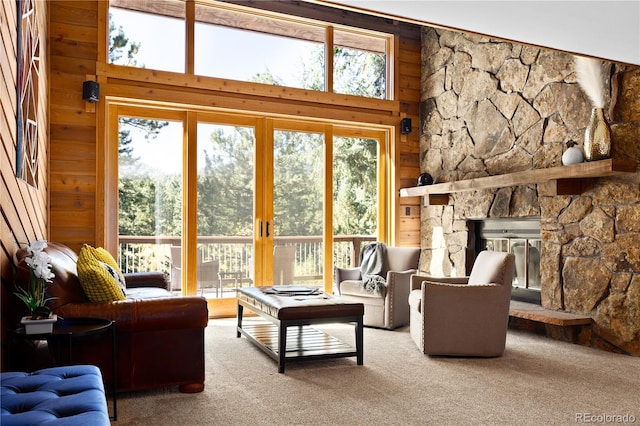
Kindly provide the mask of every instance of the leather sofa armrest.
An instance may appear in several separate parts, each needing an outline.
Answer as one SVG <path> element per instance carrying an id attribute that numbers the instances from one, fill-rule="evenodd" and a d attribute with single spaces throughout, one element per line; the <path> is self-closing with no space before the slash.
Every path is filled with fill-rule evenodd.
<path id="1" fill-rule="evenodd" d="M 121 332 L 128 332 L 149 330 L 172 329 L 203 328 L 207 326 L 208 320 L 208 312 L 206 299 L 202 297 L 189 296 L 171 297 L 155 299 L 142 299 L 95 303 L 69 303 L 59 308 L 56 313 L 64 318 L 83 317 L 92 317 L 103 318 L 115 321 L 117 330 Z"/>
<path id="2" fill-rule="evenodd" d="M 141 272 L 137 273 L 128 273 L 124 274 L 127 288 L 148 287 L 155 287 L 170 290 L 170 284 L 165 273 L 161 272 Z"/>

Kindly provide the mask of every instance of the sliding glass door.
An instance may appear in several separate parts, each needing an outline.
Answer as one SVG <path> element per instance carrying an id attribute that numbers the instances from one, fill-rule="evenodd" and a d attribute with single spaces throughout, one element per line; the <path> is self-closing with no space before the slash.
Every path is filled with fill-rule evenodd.
<path id="1" fill-rule="evenodd" d="M 236 289 L 247 285 L 308 285 L 331 291 L 332 266 L 356 266 L 361 246 L 371 240 L 386 240 L 387 135 L 385 131 L 298 120 L 234 114 L 169 110 L 115 104 L 111 109 L 112 149 L 117 149 L 117 202 L 119 262 L 125 272 L 161 270 L 166 273 L 176 294 L 205 296 L 216 315 L 234 314 Z"/>
<path id="2" fill-rule="evenodd" d="M 198 121 L 197 130 L 197 250 L 198 285 L 199 292 L 211 298 L 235 298 L 235 289 L 253 283 L 253 266 L 254 252 L 253 237 L 255 181 L 254 177 L 255 139 L 255 127 Z"/>
<path id="3" fill-rule="evenodd" d="M 325 164 L 324 157 L 325 134 L 317 132 L 294 130 L 275 129 L 273 133 L 273 263 L 273 285 L 299 284 L 323 287 L 324 269 L 323 261 L 324 251 L 324 200 L 325 196 L 324 173 Z"/>
<path id="4" fill-rule="evenodd" d="M 385 235 L 385 222 L 381 220 L 385 215 L 386 207 L 380 193 L 384 193 L 385 135 L 381 132 L 337 128 L 333 138 L 332 150 L 333 154 L 332 169 L 333 191 L 332 195 L 333 207 L 332 221 L 333 239 L 333 265 L 341 267 L 354 267 L 359 265 L 359 258 L 362 246 L 378 239 L 378 235 Z"/>
<path id="5" fill-rule="evenodd" d="M 183 179 L 182 153 L 183 149 L 183 121 L 175 121 L 176 115 L 164 114 L 165 118 L 140 115 L 134 115 L 137 111 L 130 110 L 119 116 L 117 121 L 118 151 L 118 221 L 119 251 L 118 256 L 121 268 L 124 272 L 139 272 L 161 270 L 169 274 L 172 289 L 177 291 L 181 289 L 182 283 L 179 271 L 181 266 L 170 247 L 182 245 Z"/>

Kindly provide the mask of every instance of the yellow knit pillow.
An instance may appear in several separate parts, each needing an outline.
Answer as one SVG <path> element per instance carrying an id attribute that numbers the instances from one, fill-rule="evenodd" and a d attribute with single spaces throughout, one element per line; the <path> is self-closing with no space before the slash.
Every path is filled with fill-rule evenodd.
<path id="1" fill-rule="evenodd" d="M 110 252 L 105 249 L 101 247 L 95 248 L 89 246 L 92 250 L 93 257 L 99 261 L 104 263 L 110 266 L 117 274 L 116 279 L 119 285 L 124 291 L 126 288 L 125 279 L 123 274 L 116 261 L 113 257 Z"/>
<path id="2" fill-rule="evenodd" d="M 82 287 L 91 302 L 107 302 L 120 300 L 124 300 L 125 296 L 117 281 L 104 265 L 109 265 L 105 262 L 102 263 L 93 256 L 94 247 L 84 244 L 79 253 L 77 262 L 78 276 Z"/>

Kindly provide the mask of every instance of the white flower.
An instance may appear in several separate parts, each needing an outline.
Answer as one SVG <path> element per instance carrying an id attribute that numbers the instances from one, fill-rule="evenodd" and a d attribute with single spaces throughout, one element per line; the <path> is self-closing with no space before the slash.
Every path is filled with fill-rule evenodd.
<path id="1" fill-rule="evenodd" d="M 27 245 L 26 249 L 32 256 L 36 253 L 41 252 L 48 246 L 46 240 L 37 240 L 32 243 L 28 245 Z"/>
<path id="2" fill-rule="evenodd" d="M 33 272 L 35 277 L 43 279 L 46 282 L 51 282 L 55 275 L 51 272 L 52 265 L 51 264 L 52 259 L 47 253 L 40 251 L 35 251 L 30 258 L 25 258 L 25 263 L 31 268 Z"/>

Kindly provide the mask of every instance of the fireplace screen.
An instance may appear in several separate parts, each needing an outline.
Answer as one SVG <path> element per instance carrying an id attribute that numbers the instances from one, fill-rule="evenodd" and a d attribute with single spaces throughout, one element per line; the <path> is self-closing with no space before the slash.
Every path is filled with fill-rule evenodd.
<path id="1" fill-rule="evenodd" d="M 491 250 L 514 253 L 516 266 L 513 281 L 513 298 L 535 299 L 539 299 L 540 285 L 540 256 L 541 244 L 539 219 L 488 219 L 478 222 L 478 240 L 480 244 L 479 250 Z"/>

